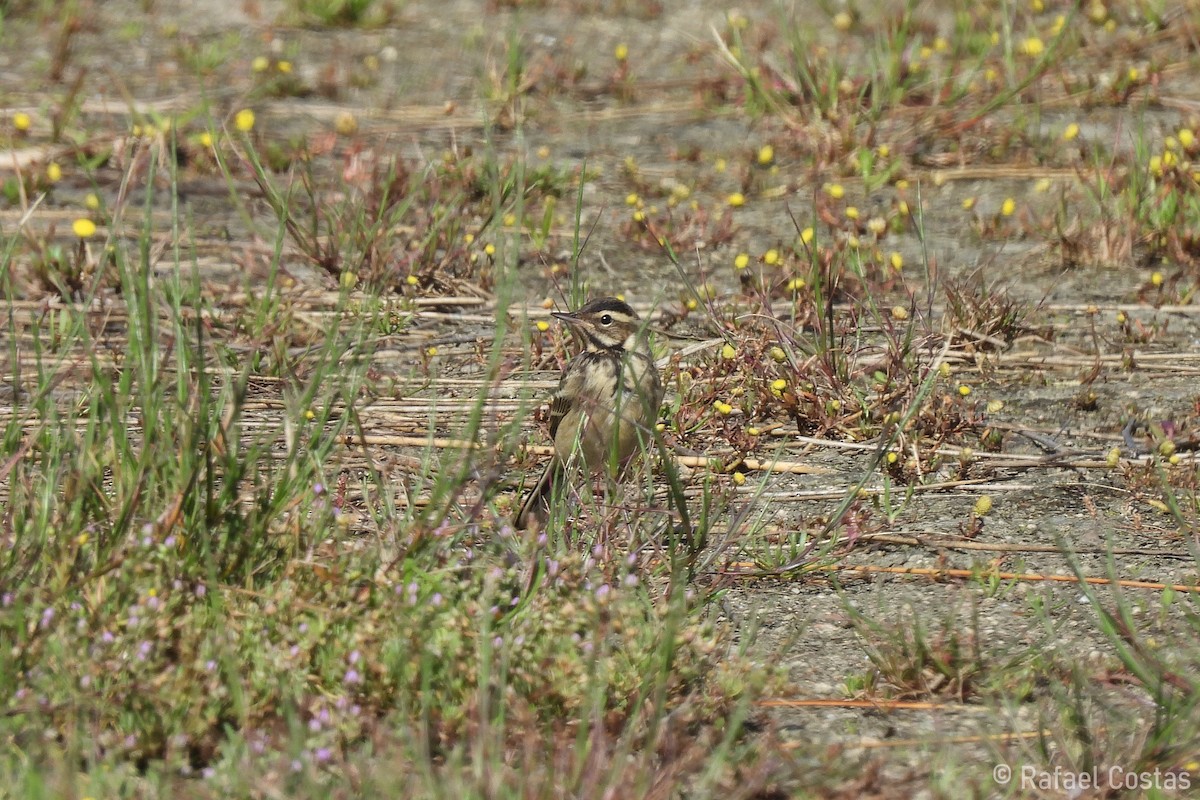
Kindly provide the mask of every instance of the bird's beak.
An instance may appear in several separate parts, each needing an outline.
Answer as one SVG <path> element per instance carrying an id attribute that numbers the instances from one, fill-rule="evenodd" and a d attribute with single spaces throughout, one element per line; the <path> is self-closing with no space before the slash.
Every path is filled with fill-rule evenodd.
<path id="1" fill-rule="evenodd" d="M 551 312 L 551 315 L 560 322 L 564 323 L 571 336 L 575 341 L 586 345 L 587 341 L 586 327 L 582 319 L 581 319 L 573 313 L 555 312 Z"/>

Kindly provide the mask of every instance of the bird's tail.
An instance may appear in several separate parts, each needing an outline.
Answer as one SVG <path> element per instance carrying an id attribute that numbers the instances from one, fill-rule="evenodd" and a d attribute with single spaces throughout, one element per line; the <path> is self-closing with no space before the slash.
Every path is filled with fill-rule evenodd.
<path id="1" fill-rule="evenodd" d="M 540 528 L 545 525 L 549 518 L 551 498 L 563 472 L 562 465 L 557 457 L 552 457 L 538 481 L 528 493 L 514 517 L 513 526 L 518 530 L 527 530 L 535 519 Z"/>

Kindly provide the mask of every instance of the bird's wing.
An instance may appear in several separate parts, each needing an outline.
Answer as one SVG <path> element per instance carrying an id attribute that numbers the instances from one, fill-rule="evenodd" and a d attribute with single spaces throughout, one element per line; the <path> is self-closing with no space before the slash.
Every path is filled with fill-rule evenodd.
<path id="1" fill-rule="evenodd" d="M 560 391 L 555 393 L 551 402 L 549 421 L 549 431 L 552 442 L 555 439 L 559 425 L 571 406 L 571 402 L 569 398 Z"/>

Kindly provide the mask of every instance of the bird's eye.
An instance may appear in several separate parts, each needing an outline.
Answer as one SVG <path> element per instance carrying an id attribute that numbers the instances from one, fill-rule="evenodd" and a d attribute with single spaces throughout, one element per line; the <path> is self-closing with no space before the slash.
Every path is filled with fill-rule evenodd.
<path id="1" fill-rule="evenodd" d="M 611 325 L 613 321 L 613 317 L 609 314 L 606 313 L 601 316 L 600 319 L 601 324 L 606 326 Z"/>

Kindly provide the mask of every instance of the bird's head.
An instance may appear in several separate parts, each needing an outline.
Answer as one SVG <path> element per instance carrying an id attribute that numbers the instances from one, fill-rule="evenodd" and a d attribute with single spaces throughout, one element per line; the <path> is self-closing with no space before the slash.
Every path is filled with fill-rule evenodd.
<path id="1" fill-rule="evenodd" d="M 613 297 L 607 297 L 590 302 L 574 312 L 568 313 L 555 312 L 551 315 L 568 325 L 569 329 L 577 336 L 588 350 L 599 350 L 623 348 L 629 350 L 635 349 L 640 329 L 640 320 L 635 311 L 625 302 Z"/>

